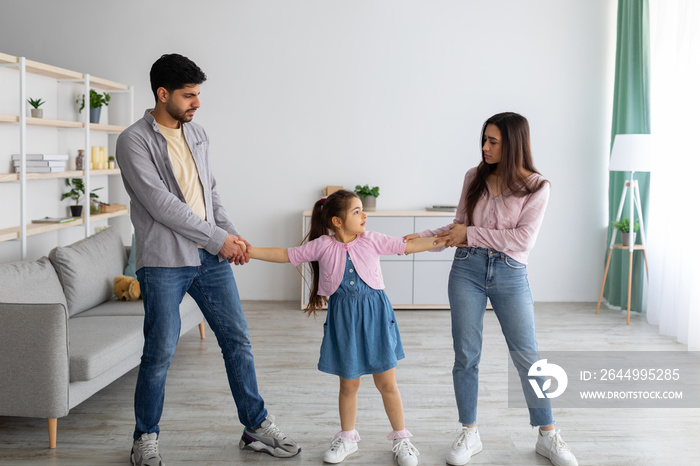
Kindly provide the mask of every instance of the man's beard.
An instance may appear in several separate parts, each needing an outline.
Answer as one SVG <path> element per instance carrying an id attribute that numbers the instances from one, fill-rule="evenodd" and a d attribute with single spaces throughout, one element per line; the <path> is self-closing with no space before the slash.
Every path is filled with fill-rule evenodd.
<path id="1" fill-rule="evenodd" d="M 168 101 L 165 108 L 168 114 L 174 119 L 182 123 L 189 122 L 192 120 L 193 116 L 187 115 L 187 111 L 195 110 L 193 109 L 188 109 L 183 111 L 179 111 L 170 101 Z"/>

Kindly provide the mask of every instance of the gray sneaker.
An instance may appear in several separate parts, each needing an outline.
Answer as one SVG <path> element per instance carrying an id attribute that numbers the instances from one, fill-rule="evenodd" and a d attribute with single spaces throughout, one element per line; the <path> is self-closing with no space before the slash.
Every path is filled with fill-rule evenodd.
<path id="1" fill-rule="evenodd" d="M 295 441 L 285 435 L 274 423 L 274 416 L 268 415 L 259 428 L 254 431 L 245 428 L 243 434 L 239 443 L 239 447 L 243 450 L 250 450 L 258 452 L 264 452 L 276 457 L 291 457 L 299 453 L 301 449 Z"/>
<path id="2" fill-rule="evenodd" d="M 156 433 L 151 433 L 149 434 L 143 433 L 140 438 L 135 440 L 132 448 L 130 457 L 132 465 L 137 466 L 165 466 L 158 451 L 158 442 Z"/>

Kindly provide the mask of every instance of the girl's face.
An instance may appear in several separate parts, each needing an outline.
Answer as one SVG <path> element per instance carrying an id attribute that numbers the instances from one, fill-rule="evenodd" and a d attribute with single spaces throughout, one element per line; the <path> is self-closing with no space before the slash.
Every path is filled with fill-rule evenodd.
<path id="1" fill-rule="evenodd" d="M 339 227 L 343 233 L 349 236 L 352 235 L 356 235 L 365 232 L 365 225 L 367 216 L 362 209 L 362 201 L 358 198 L 351 199 L 347 210 L 345 214 L 345 218 L 341 220 Z"/>
<path id="2" fill-rule="evenodd" d="M 501 160 L 501 133 L 499 128 L 493 124 L 488 124 L 485 129 L 484 134 L 484 139 L 482 142 L 482 149 L 484 161 L 489 164 L 498 164 Z"/>

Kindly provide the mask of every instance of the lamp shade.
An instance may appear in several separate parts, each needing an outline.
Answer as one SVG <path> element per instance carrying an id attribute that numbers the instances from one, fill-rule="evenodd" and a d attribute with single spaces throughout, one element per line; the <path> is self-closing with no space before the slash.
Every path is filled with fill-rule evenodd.
<path id="1" fill-rule="evenodd" d="M 610 159 L 609 171 L 644 172 L 650 172 L 652 164 L 651 159 L 653 148 L 652 136 L 649 134 L 616 134 Z"/>

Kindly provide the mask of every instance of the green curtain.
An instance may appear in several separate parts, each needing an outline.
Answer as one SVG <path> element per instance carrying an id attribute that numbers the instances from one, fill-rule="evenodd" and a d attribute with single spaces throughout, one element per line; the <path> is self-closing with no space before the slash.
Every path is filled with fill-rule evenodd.
<path id="1" fill-rule="evenodd" d="M 650 130 L 649 91 L 649 13 L 648 0 L 618 0 L 616 58 L 611 148 L 616 134 L 648 134 Z M 606 281 L 604 295 L 609 304 L 627 309 L 627 301 L 629 254 L 628 250 L 613 250 L 608 277 Z M 630 176 L 629 172 L 609 172 L 609 213 L 608 246 L 612 235 L 612 224 L 618 211 L 623 187 Z M 633 259 L 631 305 L 631 310 L 642 312 L 642 299 L 646 273 L 642 251 L 635 251 Z M 649 173 L 634 173 L 639 185 L 641 206 L 646 228 L 648 221 Z M 629 197 L 625 197 L 622 219 L 629 216 Z M 641 242 L 641 235 L 637 234 L 637 244 Z M 619 231 L 616 242 L 620 242 Z"/>

